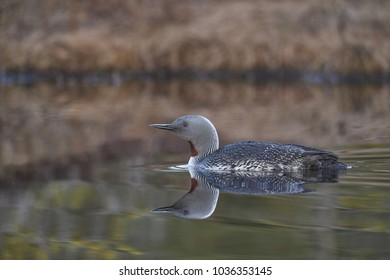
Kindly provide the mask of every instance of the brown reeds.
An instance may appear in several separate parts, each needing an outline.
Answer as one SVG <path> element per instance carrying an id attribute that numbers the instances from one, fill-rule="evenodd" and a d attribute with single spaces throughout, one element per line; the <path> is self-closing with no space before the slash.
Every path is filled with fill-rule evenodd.
<path id="1" fill-rule="evenodd" d="M 168 69 L 177 70 L 188 69 L 212 71 L 219 70 L 237 71 L 259 69 L 314 71 L 348 73 L 388 73 L 390 69 L 390 1 L 349 1 L 345 0 L 325 1 L 306 0 L 288 1 L 263 1 L 259 0 L 233 1 L 174 1 L 170 0 L 154 1 L 109 1 L 67 1 L 14 1 L 14 5 L 1 8 L 0 59 L 2 69 L 18 69 L 29 68 L 43 70 L 53 69 L 70 71 L 119 69 L 148 70 Z"/>

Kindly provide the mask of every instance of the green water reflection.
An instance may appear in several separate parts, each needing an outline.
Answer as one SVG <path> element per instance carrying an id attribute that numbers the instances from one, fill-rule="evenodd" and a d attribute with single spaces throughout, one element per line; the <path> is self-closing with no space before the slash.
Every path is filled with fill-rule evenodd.
<path id="1" fill-rule="evenodd" d="M 215 213 L 206 220 L 185 220 L 166 215 L 150 213 L 152 209 L 172 202 L 187 192 L 190 185 L 190 176 L 185 172 L 167 172 L 163 169 L 152 167 L 133 167 L 125 161 L 98 168 L 99 174 L 105 174 L 103 178 L 98 176 L 87 180 L 64 179 L 47 182 L 26 182 L 16 181 L 5 183 L 0 191 L 0 258 L 5 259 L 152 259 L 157 258 L 210 259 L 242 259 L 385 259 L 390 257 L 390 186 L 389 157 L 384 158 L 373 149 L 370 160 L 362 161 L 336 183 L 307 184 L 314 192 L 292 195 L 256 196 L 221 193 Z M 353 151 L 344 156 L 349 164 L 355 164 Z M 384 147 L 381 152 L 389 153 L 390 147 Z"/>
<path id="2" fill-rule="evenodd" d="M 46 85 L 38 85 L 31 88 L 15 87 L 6 89 L 1 93 L 0 112 L 0 259 L 368 259 L 390 259 L 390 199 L 389 92 L 387 88 L 338 88 L 309 86 L 213 84 L 208 82 L 201 84 L 175 85 L 138 84 L 114 88 L 105 86 L 89 89 L 78 87 L 62 89 Z M 175 136 L 156 132 L 147 126 L 152 122 L 170 120 L 187 113 L 200 113 L 210 118 L 217 127 L 222 143 L 244 140 L 291 142 L 331 150 L 340 155 L 342 161 L 354 166 L 335 183 L 311 183 L 306 185 L 312 192 L 288 195 L 244 195 L 221 192 L 215 211 L 209 218 L 202 220 L 188 220 L 151 212 L 154 208 L 169 205 L 188 192 L 191 182 L 188 172 L 167 172 L 167 167 L 187 162 L 187 145 Z"/>

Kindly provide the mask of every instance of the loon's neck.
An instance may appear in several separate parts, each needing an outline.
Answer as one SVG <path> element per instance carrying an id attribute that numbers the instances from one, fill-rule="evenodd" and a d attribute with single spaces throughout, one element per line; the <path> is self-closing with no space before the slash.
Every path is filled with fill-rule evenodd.
<path id="1" fill-rule="evenodd" d="M 191 139 L 193 140 L 188 141 L 190 145 L 191 151 L 191 156 L 189 160 L 188 165 L 193 166 L 199 163 L 203 158 L 217 150 L 219 147 L 219 138 L 216 130 L 213 126 L 208 132 L 198 136 L 196 139 Z"/>

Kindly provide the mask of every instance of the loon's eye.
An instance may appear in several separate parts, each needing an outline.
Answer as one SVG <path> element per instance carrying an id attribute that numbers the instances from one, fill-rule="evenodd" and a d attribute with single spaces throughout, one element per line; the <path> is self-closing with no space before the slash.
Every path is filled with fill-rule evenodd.
<path id="1" fill-rule="evenodd" d="M 184 127 L 187 127 L 188 125 L 187 121 L 186 123 L 185 121 L 183 124 Z"/>
<path id="2" fill-rule="evenodd" d="M 184 214 L 187 215 L 189 214 L 189 211 L 188 210 L 184 210 Z"/>

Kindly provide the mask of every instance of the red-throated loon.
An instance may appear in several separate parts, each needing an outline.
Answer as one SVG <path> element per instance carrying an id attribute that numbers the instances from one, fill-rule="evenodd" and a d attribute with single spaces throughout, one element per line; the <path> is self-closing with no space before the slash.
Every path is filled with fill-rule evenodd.
<path id="1" fill-rule="evenodd" d="M 239 142 L 219 148 L 219 140 L 217 132 L 213 124 L 206 118 L 200 115 L 187 115 L 178 118 L 170 124 L 151 124 L 152 127 L 173 131 L 181 138 L 189 142 L 191 149 L 191 156 L 187 166 L 215 170 L 250 171 L 294 170 L 307 169 L 345 169 L 349 167 L 345 164 L 338 161 L 338 157 L 334 154 L 330 152 L 314 148 L 299 145 L 249 141 L 243 142 Z"/>

